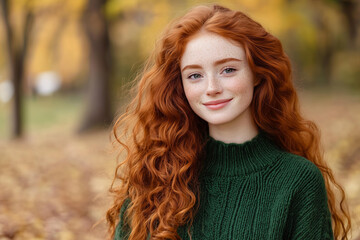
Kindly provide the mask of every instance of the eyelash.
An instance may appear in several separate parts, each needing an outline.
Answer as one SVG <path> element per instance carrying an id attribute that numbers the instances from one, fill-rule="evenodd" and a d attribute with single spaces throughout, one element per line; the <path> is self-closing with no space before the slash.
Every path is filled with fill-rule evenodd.
<path id="1" fill-rule="evenodd" d="M 234 73 L 232 72 L 238 71 L 234 68 L 230 67 L 226 67 L 222 72 L 225 72 L 227 70 L 231 70 L 231 72 L 226 72 L 229 74 L 230 73 Z"/>
<path id="2" fill-rule="evenodd" d="M 227 67 L 221 72 L 223 73 L 224 71 L 225 73 L 225 74 L 229 74 L 234 72 L 238 70 L 236 69 L 231 67 Z M 195 80 L 201 77 L 201 74 L 197 73 L 195 73 L 190 75 L 189 74 L 188 79 L 193 79 Z M 197 75 L 200 77 L 194 78 L 194 76 L 195 76 Z M 229 72 L 225 72 L 226 71 L 228 70 L 232 70 Z"/>
<path id="3" fill-rule="evenodd" d="M 199 78 L 192 78 L 194 77 L 192 76 L 199 75 L 200 76 L 199 79 L 201 76 L 201 74 L 197 73 L 195 73 L 190 75 L 189 74 L 188 79 L 195 79 L 193 80 L 197 79 Z"/>

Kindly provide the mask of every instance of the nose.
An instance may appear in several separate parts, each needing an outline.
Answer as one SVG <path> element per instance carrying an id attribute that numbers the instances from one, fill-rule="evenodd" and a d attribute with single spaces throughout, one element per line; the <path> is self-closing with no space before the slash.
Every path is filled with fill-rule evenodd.
<path id="1" fill-rule="evenodd" d="M 219 94 L 223 91 L 221 84 L 218 78 L 217 78 L 213 76 L 211 77 L 209 77 L 207 90 L 206 93 L 209 96 L 211 96 Z"/>

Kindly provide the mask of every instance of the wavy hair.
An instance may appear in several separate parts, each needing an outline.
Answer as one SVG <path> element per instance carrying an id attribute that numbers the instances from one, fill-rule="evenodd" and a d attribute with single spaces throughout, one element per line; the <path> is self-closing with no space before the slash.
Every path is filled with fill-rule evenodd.
<path id="1" fill-rule="evenodd" d="M 228 9 L 218 5 L 195 7 L 186 14 L 169 25 L 157 43 L 155 50 L 146 63 L 143 71 L 138 77 L 138 83 L 133 90 L 136 94 L 123 115 L 118 118 L 113 128 L 115 140 L 125 152 L 126 158 L 117 166 L 115 176 L 109 191 L 114 195 L 114 203 L 107 213 L 110 237 L 113 238 L 120 211 L 125 201 L 129 199 L 130 203 L 124 215 L 124 222 L 130 229 L 129 240 L 145 240 L 150 233 L 152 239 L 180 239 L 176 229 L 183 224 L 191 224 L 198 206 L 199 194 L 199 185 L 197 174 L 201 167 L 199 164 L 208 131 L 207 124 L 194 113 L 187 102 L 182 85 L 179 63 L 187 43 L 198 31 L 206 31 L 218 34 L 239 43 L 244 47 L 247 59 L 257 82 L 254 92 L 251 108 L 253 117 L 259 129 L 267 133 L 277 145 L 286 151 L 302 156 L 313 162 L 321 171 L 324 177 L 328 196 L 328 205 L 331 212 L 335 239 L 348 239 L 347 235 L 350 230 L 351 223 L 343 189 L 335 180 L 332 172 L 323 159 L 320 143 L 320 132 L 314 123 L 303 118 L 300 113 L 298 98 L 292 82 L 290 61 L 284 52 L 280 41 L 268 32 L 259 24 L 241 12 Z M 336 191 L 340 192 L 340 202 L 336 198 Z M 115 186 L 116 180 L 120 180 L 121 184 Z"/>

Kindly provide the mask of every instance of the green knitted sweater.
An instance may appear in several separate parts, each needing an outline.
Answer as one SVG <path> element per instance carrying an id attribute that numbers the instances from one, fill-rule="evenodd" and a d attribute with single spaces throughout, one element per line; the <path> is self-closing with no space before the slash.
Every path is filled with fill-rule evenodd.
<path id="1" fill-rule="evenodd" d="M 212 240 L 257 239 L 261 240 L 296 239 L 318 239 L 325 240 L 334 238 L 331 226 L 331 218 L 327 203 L 327 196 L 323 177 L 320 171 L 313 163 L 302 157 L 282 151 L 269 140 L 263 132 L 250 141 L 240 144 L 231 143 L 227 144 L 210 138 L 206 146 L 206 156 L 202 170 L 199 176 L 201 193 L 199 209 L 195 216 L 190 232 L 193 240 Z M 123 215 L 127 204 L 123 205 L 120 216 L 120 222 L 116 229 L 115 240 L 124 240 L 128 232 L 122 226 Z M 177 229 L 180 236 L 184 240 L 189 240 L 188 226 L 182 226 Z"/>

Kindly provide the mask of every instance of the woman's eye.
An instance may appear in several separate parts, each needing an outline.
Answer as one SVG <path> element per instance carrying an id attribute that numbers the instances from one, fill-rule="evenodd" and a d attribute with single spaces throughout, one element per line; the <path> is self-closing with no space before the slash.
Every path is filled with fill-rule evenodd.
<path id="1" fill-rule="evenodd" d="M 236 71 L 236 69 L 232 68 L 227 68 L 223 70 L 224 74 L 225 72 L 226 74 L 231 73 Z"/>
<path id="2" fill-rule="evenodd" d="M 192 79 L 196 79 L 201 78 L 201 75 L 197 73 L 193 74 L 192 74 L 187 78 Z"/>

